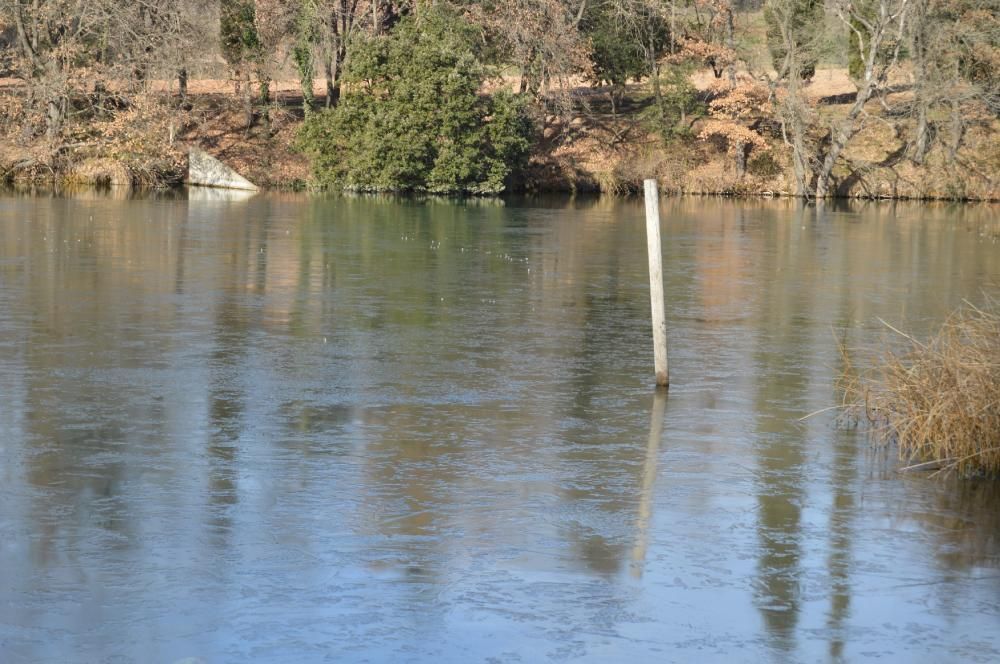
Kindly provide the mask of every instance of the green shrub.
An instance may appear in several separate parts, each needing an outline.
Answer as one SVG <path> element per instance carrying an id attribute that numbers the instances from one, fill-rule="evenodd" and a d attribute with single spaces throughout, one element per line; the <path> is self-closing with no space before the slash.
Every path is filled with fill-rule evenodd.
<path id="1" fill-rule="evenodd" d="M 674 139 L 682 139 L 691 137 L 691 125 L 695 119 L 704 116 L 707 107 L 696 87 L 691 83 L 690 74 L 693 69 L 692 64 L 666 65 L 661 69 L 659 82 L 661 94 L 659 102 L 654 98 L 649 106 L 640 112 L 640 118 L 649 130 L 659 134 L 666 143 Z"/>
<path id="2" fill-rule="evenodd" d="M 354 46 L 345 74 L 345 94 L 336 108 L 315 115 L 306 122 L 299 137 L 299 147 L 311 157 L 317 182 L 358 191 L 387 191 L 492 194 L 504 191 L 506 180 L 523 166 L 531 144 L 532 128 L 520 99 L 504 91 L 489 96 L 480 94 L 487 72 L 476 51 L 475 32 L 459 17 L 443 9 L 427 6 L 418 17 L 405 17 L 390 35 L 370 38 Z"/>

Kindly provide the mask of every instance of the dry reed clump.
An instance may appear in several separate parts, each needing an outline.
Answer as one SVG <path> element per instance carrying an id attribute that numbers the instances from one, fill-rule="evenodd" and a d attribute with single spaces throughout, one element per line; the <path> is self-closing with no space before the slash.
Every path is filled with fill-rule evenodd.
<path id="1" fill-rule="evenodd" d="M 124 163 L 108 158 L 90 158 L 81 161 L 69 167 L 63 177 L 63 181 L 70 184 L 110 185 L 121 186 L 130 186 L 133 182 L 133 175 Z"/>
<path id="2" fill-rule="evenodd" d="M 932 468 L 965 476 L 1000 475 L 1000 310 L 992 303 L 982 309 L 967 304 L 949 317 L 936 336 L 925 344 L 887 325 L 907 340 L 910 349 L 902 352 L 887 352 L 878 365 L 863 374 L 845 373 L 844 384 L 845 403 L 860 421 L 866 420 L 881 443 L 897 443 L 900 458 L 909 464 L 908 468 Z"/>

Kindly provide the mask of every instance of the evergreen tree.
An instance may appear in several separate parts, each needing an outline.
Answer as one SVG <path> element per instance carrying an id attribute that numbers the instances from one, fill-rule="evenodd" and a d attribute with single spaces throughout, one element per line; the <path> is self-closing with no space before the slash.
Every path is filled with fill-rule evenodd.
<path id="1" fill-rule="evenodd" d="M 427 7 L 417 16 L 406 16 L 389 35 L 375 36 L 356 46 L 345 74 L 345 90 L 338 107 L 315 115 L 305 124 L 299 145 L 312 156 L 318 181 L 360 191 L 417 191 L 439 193 L 497 193 L 504 190 L 506 179 L 523 163 L 530 145 L 530 126 L 517 98 L 501 91 L 490 96 L 479 94 L 487 73 L 476 52 L 475 30 L 461 18 L 443 8 Z"/>

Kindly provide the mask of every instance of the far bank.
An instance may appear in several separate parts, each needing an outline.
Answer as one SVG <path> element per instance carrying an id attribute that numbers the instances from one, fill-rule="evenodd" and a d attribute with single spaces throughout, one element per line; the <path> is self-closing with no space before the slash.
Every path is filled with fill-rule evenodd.
<path id="1" fill-rule="evenodd" d="M 268 106 L 255 108 L 248 119 L 247 109 L 223 81 L 194 81 L 185 99 L 149 100 L 87 118 L 72 130 L 69 139 L 53 144 L 41 136 L 29 141 L 10 132 L 0 146 L 0 181 L 145 187 L 170 187 L 182 184 L 187 174 L 189 149 L 198 148 L 214 156 L 265 190 L 310 190 L 337 187 L 318 179 L 315 165 L 300 143 L 305 118 L 301 97 L 292 84 L 278 85 Z M 761 141 L 739 157 L 713 116 L 695 113 L 666 138 L 651 129 L 649 118 L 654 96 L 646 84 L 632 84 L 621 93 L 605 87 L 574 87 L 568 111 L 535 115 L 530 149 L 523 166 L 504 180 L 504 191 L 511 193 L 578 192 L 624 195 L 639 192 L 643 178 L 656 176 L 664 193 L 739 196 L 797 196 L 792 155 L 778 124 L 758 121 L 753 129 Z M 919 163 L 912 156 L 913 119 L 895 118 L 893 122 L 866 122 L 842 153 L 831 175 L 830 198 L 997 201 L 1000 197 L 996 175 L 1000 170 L 1000 121 L 981 117 L 962 129 L 961 142 L 936 141 Z M 853 87 L 845 69 L 818 70 L 807 88 L 812 109 L 831 123 L 850 112 Z M 710 107 L 717 81 L 710 70 L 692 74 L 692 85 Z M 909 91 L 902 85 L 890 100 L 904 104 Z M 818 133 L 816 141 L 830 140 Z"/>

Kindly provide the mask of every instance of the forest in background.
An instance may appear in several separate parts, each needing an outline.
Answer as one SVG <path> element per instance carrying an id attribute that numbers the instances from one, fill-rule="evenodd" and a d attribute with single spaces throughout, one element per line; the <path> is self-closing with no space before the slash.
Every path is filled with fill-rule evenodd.
<path id="1" fill-rule="evenodd" d="M 975 199 L 996 199 L 1000 152 L 1000 0 L 506 0 L 463 2 L 400 0 L 133 0 L 0 0 L 0 177 L 159 186 L 180 180 L 188 146 L 197 145 L 230 162 L 264 185 L 442 193 L 496 193 L 513 189 L 629 191 L 654 174 L 670 192 Z"/>

